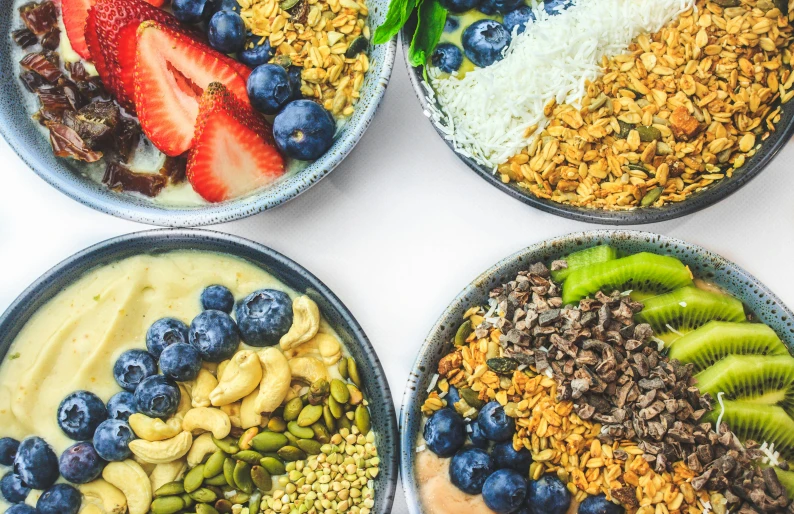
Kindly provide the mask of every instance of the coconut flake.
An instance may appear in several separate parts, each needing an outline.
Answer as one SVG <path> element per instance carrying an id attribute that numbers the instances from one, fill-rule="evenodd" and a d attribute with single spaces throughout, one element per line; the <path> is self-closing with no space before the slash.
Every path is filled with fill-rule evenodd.
<path id="1" fill-rule="evenodd" d="M 665 327 L 671 332 L 681 337 L 683 337 L 684 334 L 675 329 L 669 324 L 665 324 Z"/>
<path id="2" fill-rule="evenodd" d="M 720 406 L 720 413 L 716 422 L 715 427 L 715 432 L 719 433 L 719 428 L 721 424 L 725 411 L 725 407 L 723 397 L 725 393 L 721 391 L 717 393 L 717 400 Z"/>
<path id="3" fill-rule="evenodd" d="M 416 447 L 416 453 L 419 453 L 425 450 L 426 448 L 426 446 L 424 445 L 420 445 Z"/>
<path id="4" fill-rule="evenodd" d="M 430 385 L 429 385 L 427 389 L 427 393 L 430 393 L 435 387 L 437 383 L 439 378 L 439 374 L 434 374 L 431 379 Z"/>

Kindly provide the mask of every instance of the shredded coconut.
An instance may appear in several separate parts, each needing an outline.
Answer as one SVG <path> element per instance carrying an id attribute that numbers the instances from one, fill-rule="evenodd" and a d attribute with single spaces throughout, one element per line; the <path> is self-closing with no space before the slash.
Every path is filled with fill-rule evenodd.
<path id="1" fill-rule="evenodd" d="M 717 400 L 720 406 L 720 413 L 716 422 L 715 427 L 715 432 L 719 433 L 719 428 L 722 422 L 723 417 L 725 412 L 725 406 L 723 400 L 724 392 L 717 392 Z"/>
<path id="2" fill-rule="evenodd" d="M 416 453 L 419 453 L 425 450 L 426 448 L 426 446 L 424 445 L 420 445 L 416 447 Z"/>
<path id="3" fill-rule="evenodd" d="M 470 424 L 468 424 L 467 423 L 466 428 L 467 433 L 472 433 L 473 431 L 473 430 Z"/>
<path id="4" fill-rule="evenodd" d="M 686 308 L 687 307 L 687 303 L 683 301 L 679 302 L 679 304 L 682 308 Z"/>
<path id="5" fill-rule="evenodd" d="M 431 379 L 431 381 L 427 389 L 428 393 L 432 392 L 434 388 L 435 388 L 439 378 L 439 374 L 434 374 Z"/>
<path id="6" fill-rule="evenodd" d="M 505 53 L 505 58 L 486 68 L 479 68 L 460 76 L 442 76 L 438 68 L 428 67 L 429 85 L 423 82 L 429 102 L 432 120 L 452 143 L 457 152 L 493 169 L 528 146 L 547 124 L 544 108 L 553 98 L 559 103 L 577 104 L 585 94 L 587 81 L 593 81 L 603 72 L 600 63 L 602 57 L 625 53 L 632 40 L 642 33 L 656 32 L 682 12 L 694 6 L 694 0 L 576 0 L 575 5 L 552 17 L 541 8 L 533 9 L 537 20 L 528 23 L 524 34 L 514 34 L 512 43 Z M 527 136 L 528 129 L 536 125 L 535 135 Z M 435 104 L 436 96 L 441 110 Z"/>
<path id="7" fill-rule="evenodd" d="M 678 331 L 675 329 L 669 324 L 665 324 L 666 328 L 671 332 L 681 337 L 683 337 L 684 334 L 679 331 Z"/>
<path id="8" fill-rule="evenodd" d="M 779 459 L 780 453 L 774 449 L 774 443 L 768 443 L 765 441 L 759 448 L 766 456 L 761 460 L 766 464 L 773 466 L 779 466 L 780 462 Z"/>

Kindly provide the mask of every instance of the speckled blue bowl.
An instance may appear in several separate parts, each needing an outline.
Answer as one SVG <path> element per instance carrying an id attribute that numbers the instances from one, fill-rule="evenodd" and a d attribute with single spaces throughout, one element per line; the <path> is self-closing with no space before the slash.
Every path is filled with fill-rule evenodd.
<path id="1" fill-rule="evenodd" d="M 274 207 L 298 196 L 330 173 L 352 150 L 364 133 L 374 116 L 385 91 L 393 67 L 396 50 L 396 37 L 388 43 L 368 48 L 370 67 L 360 92 L 361 97 L 354 113 L 337 136 L 332 148 L 318 160 L 299 172 L 283 178 L 273 186 L 238 199 L 196 207 L 169 207 L 156 204 L 141 196 L 115 192 L 85 175 L 86 165 L 78 161 L 54 157 L 49 141 L 31 117 L 33 113 L 25 107 L 32 94 L 26 91 L 18 78 L 20 71 L 10 32 L 21 24 L 16 7 L 20 0 L 0 0 L 0 91 L 0 133 L 23 161 L 48 183 L 77 201 L 102 212 L 138 222 L 162 226 L 201 226 L 226 222 L 246 217 Z M 383 23 L 389 0 L 368 0 L 370 26 L 375 27 Z"/>
<path id="2" fill-rule="evenodd" d="M 389 386 L 375 350 L 353 315 L 328 287 L 303 267 L 285 256 L 263 245 L 241 238 L 216 232 L 184 229 L 165 229 L 140 232 L 115 238 L 99 243 L 68 258 L 47 272 L 23 292 L 0 318 L 0 359 L 5 359 L 9 346 L 32 315 L 56 294 L 92 269 L 138 254 L 162 253 L 177 250 L 192 250 L 225 253 L 244 259 L 268 272 L 294 290 L 310 296 L 319 306 L 327 320 L 340 336 L 353 357 L 360 363 L 359 367 L 369 405 L 381 462 L 379 475 L 375 480 L 375 503 L 372 513 L 387 514 L 391 511 L 398 477 L 398 436 L 395 410 Z"/>
<path id="3" fill-rule="evenodd" d="M 446 309 L 431 330 L 420 350 L 404 393 L 400 419 L 401 447 L 401 470 L 402 482 L 410 512 L 416 514 L 422 513 L 414 471 L 415 447 L 422 420 L 420 408 L 427 394 L 427 389 L 441 357 L 448 353 L 464 312 L 473 305 L 487 304 L 488 293 L 491 289 L 512 279 L 521 270 L 525 270 L 532 262 L 549 262 L 577 250 L 600 244 L 610 244 L 623 251 L 633 253 L 645 251 L 674 256 L 689 266 L 695 276 L 714 282 L 740 299 L 760 320 L 773 328 L 790 349 L 794 351 L 794 314 L 765 286 L 746 271 L 722 257 L 698 246 L 665 236 L 645 232 L 621 230 L 600 230 L 575 233 L 541 242 L 524 249 L 500 261 L 478 277 L 461 292 Z"/>

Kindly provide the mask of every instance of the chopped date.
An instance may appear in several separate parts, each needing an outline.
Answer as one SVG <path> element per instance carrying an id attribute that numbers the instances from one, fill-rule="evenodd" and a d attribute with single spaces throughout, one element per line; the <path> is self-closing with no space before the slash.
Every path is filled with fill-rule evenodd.
<path id="1" fill-rule="evenodd" d="M 49 1 L 45 1 L 40 3 L 29 3 L 24 5 L 19 8 L 20 15 L 27 28 L 36 35 L 42 35 L 48 32 L 49 30 L 57 25 L 57 10 L 53 2 Z"/>
<path id="2" fill-rule="evenodd" d="M 12 39 L 14 40 L 15 44 L 24 49 L 25 49 L 38 43 L 38 39 L 34 33 L 27 28 L 22 28 L 12 32 Z"/>
<path id="3" fill-rule="evenodd" d="M 57 27 L 53 27 L 43 35 L 41 39 L 41 44 L 43 48 L 50 50 L 54 50 L 58 49 L 60 42 L 60 29 Z"/>
<path id="4" fill-rule="evenodd" d="M 21 66 L 25 69 L 29 70 L 38 74 L 50 83 L 56 83 L 62 76 L 62 72 L 58 67 L 57 62 L 53 62 L 47 57 L 51 57 L 41 53 L 28 53 L 20 62 Z"/>
<path id="5" fill-rule="evenodd" d="M 38 89 L 46 84 L 45 80 L 41 76 L 36 73 L 29 71 L 25 71 L 20 74 L 20 79 L 27 90 L 34 94 Z"/>
<path id="6" fill-rule="evenodd" d="M 141 137 L 141 130 L 139 124 L 134 120 L 125 116 L 121 116 L 117 127 L 114 133 L 114 147 L 125 162 L 129 160 L 138 144 Z"/>
<path id="7" fill-rule="evenodd" d="M 168 178 L 170 183 L 174 184 L 182 182 L 186 177 L 186 172 L 187 158 L 183 156 L 179 156 L 175 157 L 167 156 L 162 168 L 160 170 L 160 174 Z"/>
<path id="8" fill-rule="evenodd" d="M 36 90 L 43 110 L 62 116 L 64 111 L 69 110 L 73 110 L 72 104 L 62 88 L 50 85 L 45 85 Z"/>
<path id="9" fill-rule="evenodd" d="M 167 178 L 158 174 L 146 174 L 134 172 L 118 162 L 107 162 L 105 173 L 102 182 L 112 189 L 118 191 L 130 191 L 137 192 L 146 196 L 153 197 L 157 196 L 165 186 L 167 182 Z"/>
<path id="10" fill-rule="evenodd" d="M 87 162 L 95 162 L 102 157 L 102 153 L 93 151 L 87 147 L 82 138 L 72 129 L 63 123 L 49 122 L 47 126 L 50 132 L 50 141 L 55 155 L 59 157 L 68 157 Z"/>

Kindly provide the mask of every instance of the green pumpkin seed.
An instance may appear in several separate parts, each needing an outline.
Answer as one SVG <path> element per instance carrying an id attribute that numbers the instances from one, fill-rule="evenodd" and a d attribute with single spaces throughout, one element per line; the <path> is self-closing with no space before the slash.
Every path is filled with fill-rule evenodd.
<path id="1" fill-rule="evenodd" d="M 226 453 L 221 450 L 218 450 L 212 455 L 208 459 L 204 466 L 204 478 L 210 478 L 222 473 L 223 469 L 223 465 L 227 456 Z"/>
<path id="2" fill-rule="evenodd" d="M 345 429 L 349 430 L 353 427 L 350 421 L 347 417 L 348 416 L 343 416 L 338 420 L 337 421 L 338 427 L 341 431 L 342 428 L 347 428 Z"/>
<path id="3" fill-rule="evenodd" d="M 219 499 L 215 504 L 215 508 L 219 514 L 230 514 L 233 512 L 232 508 L 232 504 L 229 500 L 225 499 Z M 197 507 L 197 513 L 195 514 L 200 514 Z"/>
<path id="4" fill-rule="evenodd" d="M 338 418 L 342 416 L 343 412 L 342 407 L 333 397 L 334 396 L 329 396 L 327 406 L 330 410 L 330 411 L 334 418 Z M 345 387 L 346 391 L 348 389 Z M 349 395 L 349 390 L 348 393 Z"/>
<path id="5" fill-rule="evenodd" d="M 263 452 L 263 458 L 270 458 L 275 459 L 280 462 L 280 458 L 276 452 Z"/>
<path id="6" fill-rule="evenodd" d="M 345 382 L 336 378 L 331 381 L 331 392 L 330 392 L 332 399 L 341 404 L 345 404 L 349 401 L 350 397 L 349 391 L 346 386 Z"/>
<path id="7" fill-rule="evenodd" d="M 460 396 L 464 399 L 469 406 L 473 407 L 478 410 L 482 408 L 486 403 L 479 399 L 478 393 L 469 388 L 463 388 L 459 390 Z"/>
<path id="8" fill-rule="evenodd" d="M 715 3 L 721 7 L 736 7 L 740 5 L 740 0 L 715 0 Z"/>
<path id="9" fill-rule="evenodd" d="M 370 414 L 367 407 L 363 405 L 359 405 L 356 409 L 355 414 L 355 422 L 356 426 L 362 434 L 366 436 L 369 432 L 371 428 L 371 423 Z"/>
<path id="10" fill-rule="evenodd" d="M 319 455 L 321 452 L 321 443 L 312 439 L 303 439 L 298 441 L 298 447 L 302 450 L 309 455 Z"/>
<path id="11" fill-rule="evenodd" d="M 658 141 L 662 139 L 661 131 L 655 127 L 651 126 L 638 126 L 636 129 L 639 134 L 641 142 L 647 142 Z"/>
<path id="12" fill-rule="evenodd" d="M 227 483 L 231 487 L 235 487 L 233 476 L 233 472 L 235 464 L 235 461 L 231 458 L 227 458 L 224 463 L 223 471 L 224 477 Z"/>
<path id="13" fill-rule="evenodd" d="M 223 439 L 218 439 L 212 436 L 212 440 L 218 448 L 228 454 L 233 455 L 239 451 L 239 447 L 234 439 L 230 437 L 227 437 Z"/>
<path id="14" fill-rule="evenodd" d="M 646 192 L 641 201 L 641 207 L 647 207 L 651 205 L 657 201 L 661 195 L 663 191 L 663 187 L 656 187 Z"/>
<path id="15" fill-rule="evenodd" d="M 296 446 L 299 439 L 297 436 L 292 433 L 289 429 L 289 424 L 288 425 L 288 430 L 284 434 L 287 438 L 289 442 L 288 445 Z M 302 430 L 301 427 L 298 427 L 296 422 L 292 421 L 294 422 L 289 422 L 293 425 L 294 429 L 301 430 Z"/>
<path id="16" fill-rule="evenodd" d="M 302 410 L 297 419 L 297 425 L 301 427 L 309 427 L 321 418 L 323 409 L 321 405 L 307 405 Z M 298 435 L 291 430 L 290 430 L 293 434 Z M 288 430 L 290 425 L 288 424 Z"/>
<path id="17" fill-rule="evenodd" d="M 626 139 L 631 131 L 636 127 L 634 125 L 618 120 L 618 123 L 620 127 L 620 132 L 615 136 L 621 139 Z"/>
<path id="18" fill-rule="evenodd" d="M 249 513 L 254 514 L 258 513 L 261 505 L 262 496 L 262 492 L 256 491 L 251 495 L 248 506 L 249 508 Z"/>
<path id="19" fill-rule="evenodd" d="M 186 507 L 184 501 L 178 496 L 166 496 L 164 497 L 156 498 L 151 504 L 151 512 L 154 514 L 174 514 Z"/>
<path id="20" fill-rule="evenodd" d="M 300 449 L 294 446 L 285 446 L 278 451 L 278 456 L 285 461 L 290 462 L 306 459 L 306 454 Z"/>
<path id="21" fill-rule="evenodd" d="M 312 429 L 314 433 L 314 438 L 322 444 L 326 444 L 330 442 L 330 434 L 324 425 L 318 422 L 312 425 Z M 333 423 L 333 417 L 332 420 Z"/>
<path id="22" fill-rule="evenodd" d="M 234 459 L 245 462 L 252 465 L 258 463 L 264 457 L 259 453 L 252 450 L 244 450 L 246 451 L 241 451 L 234 455 Z"/>
<path id="23" fill-rule="evenodd" d="M 292 435 L 297 438 L 292 441 L 293 446 L 297 444 L 298 438 L 303 439 L 310 439 L 314 437 L 314 431 L 309 427 L 302 427 L 298 425 L 298 423 L 293 421 L 288 423 L 288 433 Z"/>
<path id="24" fill-rule="evenodd" d="M 242 434 L 238 440 L 238 447 L 242 450 L 247 450 L 251 448 L 251 441 L 259 432 L 259 427 L 253 427 L 248 429 Z"/>
<path id="25" fill-rule="evenodd" d="M 220 514 L 220 511 L 213 507 L 207 504 L 198 504 L 196 507 L 196 514 Z M 231 507 L 231 503 L 229 506 L 229 513 L 232 513 Z"/>
<path id="26" fill-rule="evenodd" d="M 348 371 L 350 380 L 358 387 L 361 388 L 361 380 L 358 371 L 356 362 L 352 357 L 348 357 Z"/>
<path id="27" fill-rule="evenodd" d="M 283 432 L 287 429 L 286 421 L 279 417 L 272 417 L 268 423 L 267 428 L 273 432 Z"/>
<path id="28" fill-rule="evenodd" d="M 299 3 L 300 0 L 282 0 L 279 4 L 280 8 L 285 11 L 289 10 L 290 9 Z"/>
<path id="29" fill-rule="evenodd" d="M 222 487 L 227 485 L 226 476 L 222 473 L 220 473 L 215 476 L 204 480 L 205 485 Z"/>
<path id="30" fill-rule="evenodd" d="M 179 495 L 185 492 L 183 483 L 180 481 L 174 481 L 163 485 L 154 492 L 154 498 L 165 496 Z"/>
<path id="31" fill-rule="evenodd" d="M 487 366 L 493 371 L 498 374 L 512 374 L 519 364 L 517 360 L 510 358 L 503 358 L 497 357 L 495 358 L 491 358 L 486 361 Z"/>
<path id="32" fill-rule="evenodd" d="M 252 439 L 251 444 L 254 449 L 260 452 L 274 452 L 289 443 L 289 441 L 285 435 L 275 432 L 262 432 Z"/>
<path id="33" fill-rule="evenodd" d="M 351 384 L 347 384 L 347 387 L 350 394 L 350 399 L 349 403 L 354 406 L 360 404 L 363 400 L 363 395 L 359 389 L 355 385 Z"/>
<path id="34" fill-rule="evenodd" d="M 454 340 L 454 346 L 463 346 L 467 344 L 466 340 L 473 331 L 473 328 L 471 320 L 467 320 L 461 324 L 456 332 Z"/>
<path id="35" fill-rule="evenodd" d="M 216 501 L 218 497 L 217 493 L 210 489 L 203 487 L 191 493 L 190 492 L 190 497 L 194 500 L 201 503 L 211 503 Z"/>
<path id="36" fill-rule="evenodd" d="M 195 505 L 195 501 L 191 498 L 189 494 L 185 493 L 180 496 L 184 502 L 186 510 L 187 509 L 188 509 Z"/>
<path id="37" fill-rule="evenodd" d="M 243 461 L 238 461 L 234 470 L 234 481 L 238 488 L 248 494 L 250 494 L 253 490 L 253 483 L 251 477 L 251 466 Z"/>
<path id="38" fill-rule="evenodd" d="M 630 163 L 626 165 L 629 170 L 634 170 L 646 172 L 649 170 L 642 164 L 636 164 Z"/>
<path id="39" fill-rule="evenodd" d="M 325 426 L 330 431 L 335 431 L 335 418 L 332 413 L 329 406 L 327 404 L 323 409 L 323 419 Z M 316 437 L 316 430 L 315 435 Z"/>
<path id="40" fill-rule="evenodd" d="M 254 484 L 259 490 L 264 491 L 269 491 L 272 487 L 272 480 L 270 474 L 261 466 L 256 465 L 251 468 L 251 478 Z"/>
<path id="41" fill-rule="evenodd" d="M 601 108 L 605 104 L 607 100 L 607 96 L 602 92 L 598 97 L 592 100 L 588 107 L 588 112 L 594 112 Z"/>
<path id="42" fill-rule="evenodd" d="M 363 36 L 358 36 L 351 42 L 347 49 L 345 53 L 345 57 L 349 59 L 355 58 L 358 54 L 367 49 L 368 45 L 367 39 Z"/>
<path id="43" fill-rule="evenodd" d="M 261 466 L 271 475 L 277 476 L 286 474 L 286 469 L 283 463 L 279 459 L 272 457 L 264 457 L 260 462 Z"/>
<path id="44" fill-rule="evenodd" d="M 243 504 L 249 501 L 251 495 L 242 491 L 237 491 L 235 495 L 228 499 L 234 504 Z"/>
<path id="45" fill-rule="evenodd" d="M 205 465 L 201 464 L 194 468 L 189 471 L 185 476 L 184 481 L 184 492 L 191 493 L 198 489 L 202 486 L 204 478 L 203 473 Z"/>
<path id="46" fill-rule="evenodd" d="M 338 370 L 343 379 L 346 380 L 349 378 L 348 367 L 348 363 L 347 359 L 342 358 L 338 363 Z"/>
<path id="47" fill-rule="evenodd" d="M 294 398 L 287 403 L 284 407 L 283 419 L 287 422 L 297 420 L 297 419 L 303 408 L 304 402 L 299 398 Z"/>

